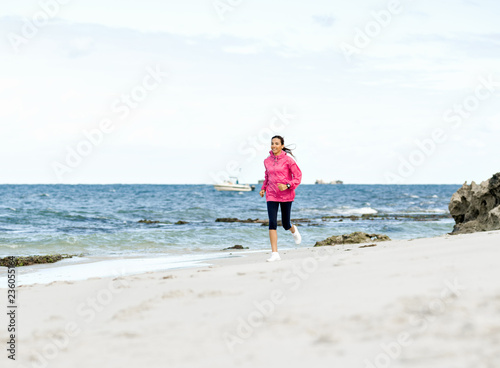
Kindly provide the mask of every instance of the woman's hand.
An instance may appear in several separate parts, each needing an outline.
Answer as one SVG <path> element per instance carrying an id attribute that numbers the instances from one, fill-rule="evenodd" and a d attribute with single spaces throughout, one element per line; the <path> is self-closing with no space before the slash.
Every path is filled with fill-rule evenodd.
<path id="1" fill-rule="evenodd" d="M 259 193 L 261 197 L 263 197 L 265 193 L 265 190 L 261 190 Z"/>
<path id="2" fill-rule="evenodd" d="M 286 184 L 282 184 L 278 183 L 278 187 L 280 191 L 283 191 L 288 189 L 287 185 Z"/>

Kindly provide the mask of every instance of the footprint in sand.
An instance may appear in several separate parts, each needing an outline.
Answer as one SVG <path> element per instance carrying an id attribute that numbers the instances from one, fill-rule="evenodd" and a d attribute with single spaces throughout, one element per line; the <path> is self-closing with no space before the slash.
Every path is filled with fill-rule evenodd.
<path id="1" fill-rule="evenodd" d="M 207 297 L 211 297 L 225 295 L 219 290 L 211 290 L 209 291 L 205 291 L 197 294 L 197 297 L 202 298 Z"/>
<path id="2" fill-rule="evenodd" d="M 173 291 L 163 293 L 161 297 L 162 299 L 175 298 L 181 297 L 185 296 L 185 293 L 183 291 L 179 290 L 171 290 Z"/>

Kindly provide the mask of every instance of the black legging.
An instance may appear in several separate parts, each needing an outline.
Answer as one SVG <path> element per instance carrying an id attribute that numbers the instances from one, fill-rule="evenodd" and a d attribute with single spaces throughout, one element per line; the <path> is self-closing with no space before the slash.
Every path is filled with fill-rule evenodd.
<path id="1" fill-rule="evenodd" d="M 291 207 L 293 202 L 282 202 L 268 201 L 267 206 L 269 221 L 269 230 L 277 230 L 277 219 L 278 207 L 281 206 L 282 221 L 282 225 L 285 230 L 289 230 L 292 227 L 290 219 L 291 215 Z"/>

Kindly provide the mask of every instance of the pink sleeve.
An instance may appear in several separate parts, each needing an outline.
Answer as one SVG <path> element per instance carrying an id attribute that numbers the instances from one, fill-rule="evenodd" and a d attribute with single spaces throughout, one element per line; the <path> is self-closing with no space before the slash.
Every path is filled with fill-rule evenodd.
<path id="1" fill-rule="evenodd" d="M 294 189 L 299 186 L 300 182 L 301 184 L 302 173 L 300 169 L 294 160 L 290 160 L 289 167 L 289 169 L 291 173 L 293 178 L 289 185 L 291 185 L 290 189 Z"/>
<path id="2" fill-rule="evenodd" d="M 268 185 L 268 174 L 267 169 L 266 167 L 265 174 L 265 179 L 261 188 L 261 190 L 266 190 Z M 264 165 L 265 167 L 265 162 Z"/>

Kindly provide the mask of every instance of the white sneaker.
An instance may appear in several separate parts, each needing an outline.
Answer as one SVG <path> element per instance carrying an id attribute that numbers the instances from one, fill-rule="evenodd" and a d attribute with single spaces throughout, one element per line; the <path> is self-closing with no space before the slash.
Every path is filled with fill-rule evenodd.
<path id="1" fill-rule="evenodd" d="M 278 252 L 272 252 L 272 254 L 270 258 L 266 260 L 268 261 L 266 262 L 280 261 L 281 259 Z"/>
<path id="2" fill-rule="evenodd" d="M 295 242 L 297 245 L 301 243 L 301 236 L 298 230 L 297 226 L 293 225 L 295 230 L 294 234 L 293 232 L 292 235 L 293 237 Z"/>

